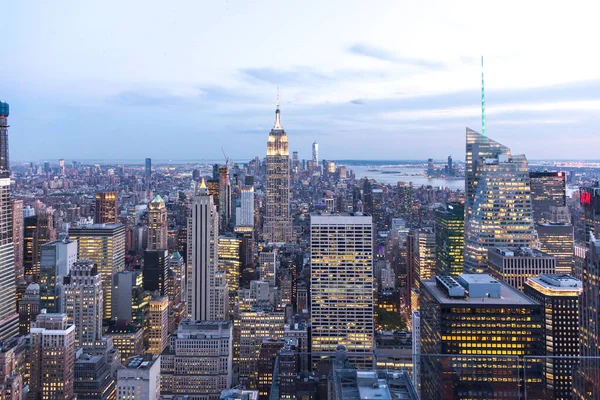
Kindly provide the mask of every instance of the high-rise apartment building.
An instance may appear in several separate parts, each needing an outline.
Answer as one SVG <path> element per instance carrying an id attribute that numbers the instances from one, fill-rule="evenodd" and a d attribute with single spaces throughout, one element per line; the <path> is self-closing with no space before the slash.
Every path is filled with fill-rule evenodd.
<path id="1" fill-rule="evenodd" d="M 524 293 L 542 304 L 544 345 L 546 350 L 544 362 L 545 387 L 540 388 L 539 398 L 550 398 L 560 400 L 567 400 L 572 399 L 573 376 L 577 371 L 577 359 L 567 357 L 575 357 L 580 355 L 579 340 L 579 300 L 582 293 L 582 282 L 568 275 L 544 274 L 537 277 L 530 278 L 525 282 Z M 535 395 L 529 391 L 527 395 Z"/>
<path id="2" fill-rule="evenodd" d="M 197 399 L 206 399 L 219 398 L 221 391 L 231 388 L 232 380 L 232 329 L 230 321 L 201 321 L 183 320 L 177 330 L 171 337 L 169 347 L 161 354 L 161 398 L 171 399 L 179 395 L 185 395 Z"/>
<path id="3" fill-rule="evenodd" d="M 158 291 L 160 296 L 166 296 L 167 294 L 169 259 L 168 250 L 164 249 L 158 249 L 156 250 L 146 250 L 144 253 L 143 278 L 143 289 L 152 292 Z"/>
<path id="4" fill-rule="evenodd" d="M 95 215 L 94 222 L 97 224 L 117 224 L 119 215 L 118 206 L 118 198 L 117 193 L 113 192 L 100 192 L 96 193 L 95 208 Z"/>
<path id="5" fill-rule="evenodd" d="M 13 233 L 12 226 L 13 217 L 10 199 L 10 177 L 8 135 L 8 125 L 9 107 L 8 103 L 0 102 L 0 341 L 10 338 L 18 333 L 18 317 L 16 303 L 16 292 L 15 275 Z"/>
<path id="6" fill-rule="evenodd" d="M 311 310 L 312 332 L 312 352 L 334 354 L 337 345 L 345 345 L 355 365 L 372 366 L 372 354 L 374 346 L 373 291 L 373 225 L 371 216 L 333 215 L 311 215 Z"/>
<path id="7" fill-rule="evenodd" d="M 148 354 L 143 356 L 136 356 L 128 359 L 123 368 L 118 370 L 117 379 L 117 400 L 129 400 L 136 399 L 159 400 L 161 394 L 160 387 L 160 380 L 161 358 L 155 355 Z"/>
<path id="8" fill-rule="evenodd" d="M 464 256 L 464 204 L 458 203 L 448 203 L 445 210 L 436 211 L 435 229 L 436 251 L 436 275 L 449 275 L 456 277 L 463 272 Z"/>
<path id="9" fill-rule="evenodd" d="M 165 296 L 160 296 L 151 298 L 149 305 L 149 344 L 148 353 L 155 354 L 161 354 L 168 344 L 169 326 L 169 299 Z"/>
<path id="10" fill-rule="evenodd" d="M 187 262 L 188 266 L 187 285 L 188 316 L 193 320 L 215 320 L 224 313 L 219 307 L 221 300 L 217 298 L 218 294 L 216 287 L 216 276 L 218 269 L 218 214 L 213 201 L 213 197 L 209 195 L 203 180 L 192 199 L 188 223 L 188 253 Z"/>
<path id="11" fill-rule="evenodd" d="M 312 161 L 314 166 L 318 166 L 319 164 L 318 144 L 315 140 L 312 145 Z"/>
<path id="12" fill-rule="evenodd" d="M 574 230 L 573 225 L 569 224 L 552 222 L 551 223 L 536 224 L 536 230 L 538 237 L 540 246 L 540 250 L 556 258 L 556 272 L 560 274 L 571 274 L 574 266 Z"/>
<path id="13" fill-rule="evenodd" d="M 76 347 L 90 348 L 94 347 L 94 343 L 102 337 L 103 305 L 102 277 L 95 265 L 86 260 L 82 260 L 73 264 L 68 275 L 65 279 L 64 295 L 65 301 L 65 312 L 69 323 L 75 325 L 75 341 Z"/>
<path id="14" fill-rule="evenodd" d="M 542 383 L 542 373 L 535 363 L 524 364 L 520 356 L 544 356 L 542 305 L 505 283 L 499 282 L 486 274 L 460 274 L 457 280 L 449 276 L 436 276 L 436 280 L 422 281 L 420 318 L 421 352 L 421 395 L 423 400 L 450 398 L 468 398 L 513 399 L 522 397 L 525 390 L 524 373 L 527 373 L 527 392 Z"/>
<path id="15" fill-rule="evenodd" d="M 276 117 L 275 124 L 269 135 L 267 145 L 266 168 L 266 211 L 264 225 L 264 237 L 267 242 L 276 243 L 283 243 L 292 241 L 292 223 L 290 211 L 290 169 L 289 160 L 288 137 L 281 124 L 280 117 L 279 103 L 276 110 Z"/>
<path id="16" fill-rule="evenodd" d="M 241 240 L 233 234 L 226 234 L 218 236 L 218 256 L 219 270 L 225 272 L 227 281 L 229 304 L 229 310 L 231 314 L 236 308 L 238 301 L 238 294 L 240 286 L 241 273 L 242 269 L 241 262 Z"/>
<path id="17" fill-rule="evenodd" d="M 508 248 L 490 248 L 488 256 L 488 269 L 491 276 L 506 283 L 519 290 L 522 291 L 526 280 L 531 277 L 536 277 L 542 274 L 556 274 L 556 260 L 554 256 L 547 254 L 536 249 L 528 248 L 506 249 Z"/>
<path id="18" fill-rule="evenodd" d="M 64 279 L 69 273 L 73 265 L 77 260 L 78 247 L 77 241 L 65 238 L 63 240 L 46 243 L 40 247 L 40 276 L 39 281 L 40 285 L 41 307 L 45 309 L 50 313 L 64 313 L 64 290 L 63 283 Z"/>
<path id="19" fill-rule="evenodd" d="M 148 204 L 148 237 L 147 250 L 155 250 L 168 249 L 168 232 L 167 211 L 164 200 L 158 195 Z"/>
<path id="20" fill-rule="evenodd" d="M 125 363 L 128 358 L 142 355 L 145 351 L 143 329 L 140 325 L 129 324 L 127 325 L 109 326 L 106 331 L 106 335 L 111 338 L 114 344 L 114 347 L 118 349 L 121 356 L 121 363 Z"/>
<path id="21" fill-rule="evenodd" d="M 521 247 L 536 247 L 536 235 L 533 223 L 528 165 L 524 155 L 511 155 L 510 149 L 474 131 L 467 129 L 466 182 L 465 227 L 465 269 L 472 272 L 484 271 L 487 263 L 487 252 L 489 248 L 504 247 L 511 249 Z"/>
<path id="22" fill-rule="evenodd" d="M 551 222 L 551 207 L 562 207 L 566 206 L 566 189 L 565 174 L 562 172 L 536 172 L 529 172 L 530 179 L 531 197 L 534 222 L 539 223 Z"/>
<path id="23" fill-rule="evenodd" d="M 236 226 L 254 227 L 254 186 L 243 186 L 241 190 L 240 205 L 236 211 Z"/>
<path id="24" fill-rule="evenodd" d="M 72 399 L 74 395 L 74 372 L 75 350 L 75 326 L 67 322 L 67 316 L 63 314 L 53 314 L 41 313 L 31 325 L 30 332 L 30 363 L 31 367 L 30 384 L 30 391 L 28 395 L 35 399 Z"/>
<path id="25" fill-rule="evenodd" d="M 23 256 L 23 200 L 11 200 L 12 214 L 12 238 L 14 249 L 14 257 L 15 277 L 17 283 L 24 279 Z"/>
<path id="26" fill-rule="evenodd" d="M 69 229 L 69 235 L 72 239 L 76 239 L 78 243 L 78 260 L 85 259 L 96 265 L 98 272 L 102 274 L 104 303 L 103 319 L 110 319 L 112 316 L 112 310 L 113 306 L 112 297 L 114 278 L 114 274 L 124 269 L 125 257 L 125 226 L 121 224 L 93 224 L 74 227 Z"/>

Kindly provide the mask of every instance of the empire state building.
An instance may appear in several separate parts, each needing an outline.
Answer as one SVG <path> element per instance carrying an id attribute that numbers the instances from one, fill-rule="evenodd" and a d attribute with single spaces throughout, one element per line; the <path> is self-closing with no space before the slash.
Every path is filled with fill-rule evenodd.
<path id="1" fill-rule="evenodd" d="M 276 110 L 276 117 L 274 126 L 269 135 L 267 144 L 266 167 L 266 212 L 264 230 L 264 234 L 266 242 L 279 243 L 291 242 L 292 237 L 292 223 L 290 213 L 290 164 L 287 134 L 281 125 L 279 103 Z"/>

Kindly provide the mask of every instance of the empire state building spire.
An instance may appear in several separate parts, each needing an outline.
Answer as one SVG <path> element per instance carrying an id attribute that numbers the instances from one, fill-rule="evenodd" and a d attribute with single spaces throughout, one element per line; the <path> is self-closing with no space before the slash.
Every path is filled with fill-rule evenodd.
<path id="1" fill-rule="evenodd" d="M 279 88 L 278 86 L 277 93 L 277 101 L 276 114 L 275 123 L 273 129 L 274 130 L 283 130 L 280 119 L 280 111 L 279 92 Z"/>

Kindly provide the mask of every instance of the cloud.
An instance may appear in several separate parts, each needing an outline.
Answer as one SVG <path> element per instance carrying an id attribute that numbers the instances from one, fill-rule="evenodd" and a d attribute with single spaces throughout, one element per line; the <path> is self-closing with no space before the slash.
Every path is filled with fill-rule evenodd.
<path id="1" fill-rule="evenodd" d="M 112 97 L 111 101 L 124 105 L 144 107 L 151 106 L 174 106 L 186 104 L 199 95 L 199 91 L 192 94 L 189 92 L 177 94 L 173 94 L 166 91 L 153 89 L 155 90 L 129 90 L 121 92 Z"/>
<path id="2" fill-rule="evenodd" d="M 352 45 L 348 49 L 349 52 L 356 55 L 367 57 L 383 61 L 414 67 L 424 68 L 434 70 L 442 70 L 446 68 L 445 64 L 437 61 L 418 58 L 401 57 L 396 55 L 393 53 L 383 49 L 365 44 L 357 43 Z"/>
<path id="3" fill-rule="evenodd" d="M 600 100 L 583 100 L 579 101 L 559 101 L 540 103 L 516 103 L 495 105 L 486 109 L 486 116 L 491 116 L 516 113 L 533 113 L 556 112 L 568 111 L 571 112 L 581 111 L 585 112 L 590 111 L 600 111 Z M 391 120 L 408 121 L 439 119 L 468 118 L 478 115 L 481 109 L 478 107 L 456 107 L 452 108 L 445 108 L 384 112 L 381 115 L 382 118 Z"/>
<path id="4" fill-rule="evenodd" d="M 271 84 L 289 85 L 302 84 L 331 81 L 331 78 L 321 73 L 314 69 L 305 67 L 299 67 L 287 70 L 276 69 L 267 67 L 268 68 L 247 68 L 241 70 L 242 75 L 247 79 L 251 81 L 265 82 Z"/>
<path id="5" fill-rule="evenodd" d="M 351 104 L 360 105 L 365 105 L 366 103 L 365 99 L 360 99 L 360 98 L 358 99 L 354 99 L 350 101 Z"/>

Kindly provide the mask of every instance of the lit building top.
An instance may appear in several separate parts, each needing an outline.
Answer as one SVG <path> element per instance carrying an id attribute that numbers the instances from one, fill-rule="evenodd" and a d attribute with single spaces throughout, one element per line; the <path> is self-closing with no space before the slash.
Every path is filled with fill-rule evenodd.
<path id="1" fill-rule="evenodd" d="M 579 296 L 583 290 L 581 281 L 569 275 L 563 274 L 543 274 L 538 277 L 532 277 L 527 280 L 526 284 L 547 296 Z"/>

